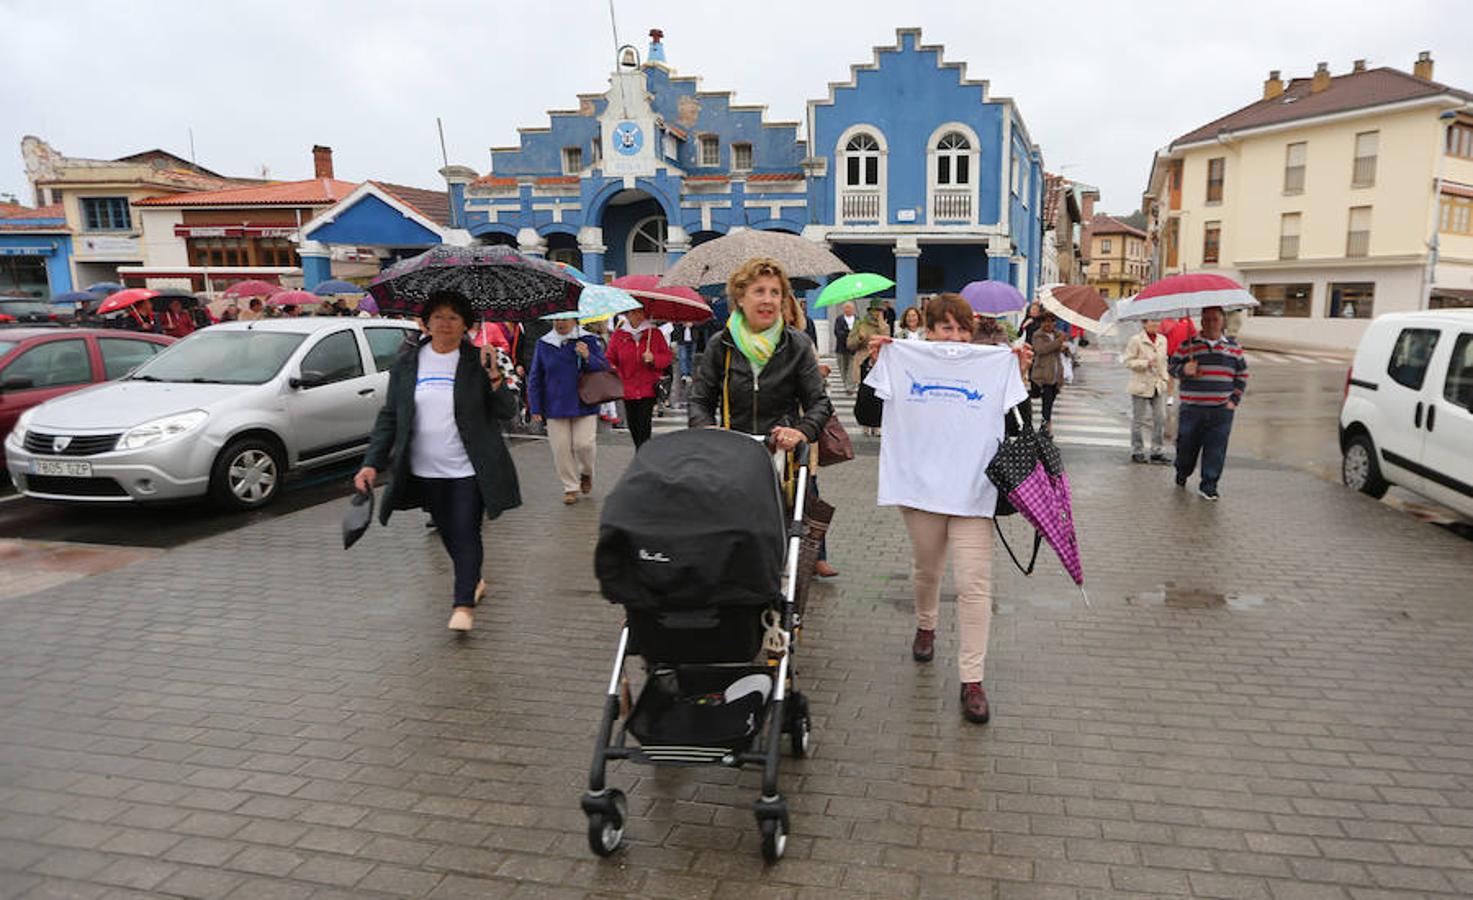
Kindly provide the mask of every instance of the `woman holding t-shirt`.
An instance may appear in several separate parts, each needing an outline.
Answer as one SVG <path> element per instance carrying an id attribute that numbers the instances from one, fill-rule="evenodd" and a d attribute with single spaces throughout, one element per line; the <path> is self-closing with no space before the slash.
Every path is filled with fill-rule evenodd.
<path id="1" fill-rule="evenodd" d="M 880 504 L 899 506 L 913 548 L 912 577 L 917 623 L 911 654 L 917 662 L 930 662 L 934 657 L 941 581 L 948 552 L 958 593 L 960 697 L 963 717 L 973 723 L 987 723 L 991 713 L 983 682 L 992 608 L 991 562 L 993 547 L 992 513 L 997 492 L 975 466 L 984 468 L 1012 421 L 1007 411 L 1028 398 L 1022 377 L 1032 359 L 1025 347 L 1014 351 L 1018 358 L 994 356 L 1000 351 L 969 346 L 957 359 L 976 380 L 960 385 L 961 379 L 928 381 L 926 373 L 891 372 L 887 358 L 889 338 L 876 337 L 870 347 L 880 356 L 866 383 L 896 405 L 886 413 L 886 429 L 881 454 Z M 943 415 L 951 417 L 950 426 L 986 448 L 987 459 L 957 461 L 954 442 L 939 440 L 907 440 L 902 403 L 931 397 L 950 402 Z M 972 344 L 973 310 L 958 294 L 946 293 L 932 300 L 925 309 L 927 341 Z M 889 471 L 918 473 L 923 477 L 887 479 L 887 450 L 897 454 Z M 903 380 L 909 389 L 899 396 L 894 387 Z M 991 490 L 992 499 L 979 496 Z"/>

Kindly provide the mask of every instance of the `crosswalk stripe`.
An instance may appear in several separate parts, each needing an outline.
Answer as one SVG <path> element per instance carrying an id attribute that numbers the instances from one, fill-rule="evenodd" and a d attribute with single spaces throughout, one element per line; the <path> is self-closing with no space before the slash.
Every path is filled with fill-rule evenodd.
<path id="1" fill-rule="evenodd" d="M 1056 418 L 1052 422 L 1052 428 L 1056 434 L 1083 432 L 1106 434 L 1129 434 L 1129 428 L 1121 425 L 1103 426 L 1071 424 L 1062 422 Z"/>

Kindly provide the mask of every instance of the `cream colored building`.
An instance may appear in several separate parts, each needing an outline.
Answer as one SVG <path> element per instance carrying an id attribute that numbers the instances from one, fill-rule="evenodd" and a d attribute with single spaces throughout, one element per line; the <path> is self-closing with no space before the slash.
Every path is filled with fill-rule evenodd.
<path id="1" fill-rule="evenodd" d="M 1157 277 L 1185 271 L 1217 271 L 1241 281 L 1263 304 L 1243 325 L 1247 340 L 1354 348 L 1369 319 L 1382 313 L 1473 303 L 1473 95 L 1432 81 L 1432 58 L 1424 52 L 1409 73 L 1389 68 L 1368 69 L 1358 60 L 1349 73 L 1333 77 L 1322 62 L 1313 76 L 1284 82 L 1271 72 L 1260 100 L 1179 137 L 1155 158 L 1144 202 L 1156 249 L 1153 264 Z"/>

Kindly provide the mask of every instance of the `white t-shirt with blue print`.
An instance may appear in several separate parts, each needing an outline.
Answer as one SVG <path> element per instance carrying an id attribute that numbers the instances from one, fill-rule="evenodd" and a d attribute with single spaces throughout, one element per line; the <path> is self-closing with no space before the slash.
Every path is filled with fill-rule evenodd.
<path id="1" fill-rule="evenodd" d="M 997 491 L 985 471 L 1003 438 L 1006 412 L 1028 397 L 1016 356 L 1007 347 L 951 342 L 896 341 L 886 345 L 865 381 L 885 403 L 879 468 L 878 505 L 909 507 L 940 514 L 974 517 L 992 517 L 997 503 Z"/>
<path id="2" fill-rule="evenodd" d="M 475 474 L 459 433 L 454 414 L 454 384 L 461 353 L 459 348 L 447 353 L 437 353 L 429 342 L 419 348 L 418 375 L 415 391 L 414 429 L 410 451 L 412 474 L 424 478 L 466 478 Z"/>

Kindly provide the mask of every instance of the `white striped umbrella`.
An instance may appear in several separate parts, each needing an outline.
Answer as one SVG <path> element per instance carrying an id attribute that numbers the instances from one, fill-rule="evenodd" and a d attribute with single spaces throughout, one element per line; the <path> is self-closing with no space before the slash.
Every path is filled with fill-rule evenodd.
<path id="1" fill-rule="evenodd" d="M 1259 303 L 1249 292 L 1232 279 L 1213 273 L 1191 273 L 1172 276 L 1153 282 L 1129 300 L 1119 303 L 1113 313 L 1113 321 L 1138 321 L 1146 319 L 1187 318 L 1208 307 L 1220 307 L 1226 311 L 1257 307 Z"/>

